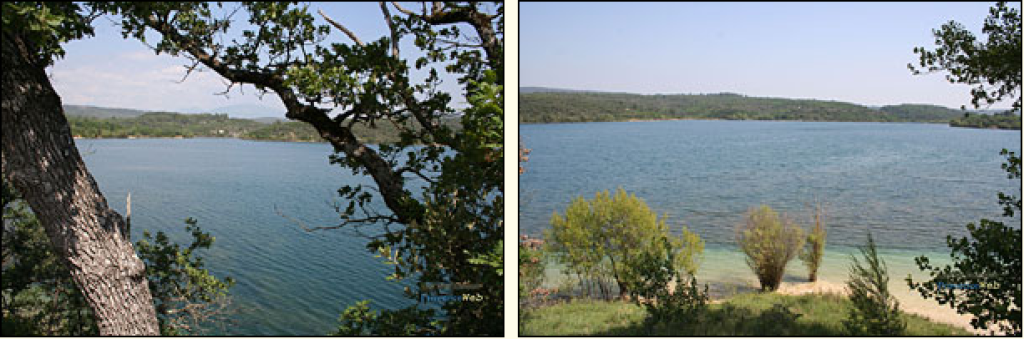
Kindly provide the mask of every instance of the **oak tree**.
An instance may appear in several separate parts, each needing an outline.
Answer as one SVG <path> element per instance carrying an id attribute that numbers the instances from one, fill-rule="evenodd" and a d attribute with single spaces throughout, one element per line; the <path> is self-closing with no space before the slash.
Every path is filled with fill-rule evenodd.
<path id="1" fill-rule="evenodd" d="M 2 157 L 4 181 L 8 180 L 21 192 L 45 229 L 53 248 L 90 305 L 101 335 L 154 335 L 158 333 L 158 325 L 150 291 L 147 285 L 144 264 L 136 255 L 129 238 L 124 218 L 110 208 L 84 163 L 75 145 L 58 96 L 45 73 L 45 69 L 57 57 L 63 55 L 62 43 L 93 33 L 90 24 L 92 17 L 75 3 L 3 3 L 2 55 L 3 75 L 0 79 L 4 93 L 2 100 Z"/>
<path id="2" fill-rule="evenodd" d="M 385 35 L 372 40 L 359 36 L 320 10 L 321 24 L 306 4 L 253 2 L 229 5 L 201 3 L 132 3 L 100 4 L 99 8 L 121 15 L 125 35 L 145 40 L 146 32 L 156 31 L 161 39 L 153 45 L 155 52 L 185 57 L 193 63 L 188 72 L 200 67 L 211 69 L 233 85 L 250 85 L 264 93 L 273 93 L 285 104 L 287 119 L 308 123 L 335 149 L 330 161 L 373 180 L 373 186 L 352 185 L 339 188 L 339 194 L 350 203 L 337 206 L 341 223 L 312 229 L 357 228 L 369 239 L 367 247 L 394 264 L 393 280 L 415 277 L 421 282 L 480 284 L 484 302 L 447 302 L 442 306 L 447 316 L 438 319 L 431 309 L 412 308 L 374 316 L 354 310 L 345 314 L 381 325 L 359 327 L 383 334 L 502 334 L 502 286 L 500 254 L 503 231 L 502 143 L 503 121 L 503 4 L 426 2 L 417 9 L 408 9 L 396 3 L 379 3 L 382 19 L 388 29 Z M 389 123 L 402 131 L 398 142 L 373 145 L 353 134 L 354 125 L 373 126 Z M 456 74 L 469 106 L 461 111 L 454 108 L 451 94 L 440 90 L 441 72 Z M 233 20 L 230 14 L 243 10 L 248 17 L 236 37 L 226 34 L 242 20 Z M 418 51 L 410 53 L 401 49 L 403 39 L 413 40 Z M 428 74 L 418 82 L 411 75 L 415 68 Z M 411 288 L 406 291 L 411 299 L 426 291 Z M 416 326 L 389 326 L 381 321 L 408 323 Z M 444 123 L 449 120 L 458 120 L 459 129 Z"/>

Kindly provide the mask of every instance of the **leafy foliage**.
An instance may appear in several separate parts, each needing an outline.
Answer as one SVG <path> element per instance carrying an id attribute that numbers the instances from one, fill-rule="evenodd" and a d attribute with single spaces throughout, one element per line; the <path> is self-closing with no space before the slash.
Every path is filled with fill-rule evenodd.
<path id="1" fill-rule="evenodd" d="M 154 238 L 148 231 L 144 231 L 143 239 L 136 243 L 136 249 L 146 266 L 146 271 L 160 323 L 161 335 L 178 335 L 202 333 L 201 326 L 217 322 L 223 322 L 229 302 L 228 291 L 235 283 L 234 279 L 228 277 L 223 280 L 217 278 L 204 268 L 205 264 L 202 257 L 196 255 L 196 250 L 209 249 L 213 244 L 216 238 L 200 230 L 195 219 L 187 218 L 185 227 L 194 240 L 185 248 L 171 242 L 165 232 L 158 232 Z"/>
<path id="2" fill-rule="evenodd" d="M 9 182 L 5 181 L 3 193 L 4 213 L 3 252 L 3 269 L 4 333 L 16 335 L 99 335 L 90 307 L 71 278 L 70 272 L 53 252 L 49 240 L 42 227 Z M 201 231 L 194 219 L 187 219 L 186 228 L 194 239 L 185 249 L 171 242 L 165 233 L 159 231 L 154 238 L 146 231 L 143 239 L 136 244 L 137 255 L 146 263 L 146 274 L 153 297 L 162 335 L 178 335 L 203 333 L 199 326 L 222 320 L 227 313 L 228 289 L 235 284 L 231 278 L 220 280 L 205 270 L 203 259 L 194 251 L 211 247 L 215 238 Z"/>
<path id="3" fill-rule="evenodd" d="M 919 268 L 930 275 L 930 280 L 916 283 L 908 276 L 908 284 L 926 298 L 933 298 L 941 304 L 948 304 L 960 313 L 973 315 L 971 322 L 973 328 L 997 330 L 1009 335 L 1021 335 L 1021 317 L 1022 235 L 1020 227 L 993 220 L 983 219 L 976 225 L 972 223 L 966 226 L 971 236 L 957 239 L 947 235 L 947 243 L 951 250 L 952 264 L 940 267 L 932 266 L 928 257 L 922 256 L 914 259 Z M 1007 162 L 1002 165 L 1014 187 L 1020 188 L 1021 168 L 1020 157 L 1004 149 L 1001 154 L 1007 157 Z M 1021 200 L 1019 190 L 1017 196 L 998 193 L 999 202 L 1003 209 L 1003 217 L 1011 218 L 1021 213 Z M 964 286 L 977 286 L 977 289 L 955 289 L 946 287 L 953 284 Z"/>
<path id="4" fill-rule="evenodd" d="M 608 191 L 597 193 L 592 201 L 578 197 L 566 208 L 565 217 L 555 212 L 551 220 L 552 227 L 545 235 L 549 248 L 569 271 L 581 277 L 593 280 L 608 276 L 615 280 L 621 296 L 630 295 L 631 287 L 643 284 L 647 272 L 640 267 L 656 259 L 669 258 L 672 271 L 686 272 L 691 275 L 696 272 L 704 244 L 700 237 L 684 228 L 681 236 L 671 236 L 664 217 L 659 219 L 644 201 L 620 188 L 613 197 Z"/>
<path id="5" fill-rule="evenodd" d="M 375 311 L 369 309 L 369 300 L 365 300 L 348 307 L 339 318 L 339 325 L 335 331 L 329 334 L 335 336 L 419 336 L 426 335 L 438 330 L 440 326 L 439 322 L 434 319 L 434 310 L 424 310 L 409 308 L 392 311 L 393 310 Z"/>
<path id="6" fill-rule="evenodd" d="M 666 95 L 648 95 L 617 93 L 559 92 L 520 93 L 519 121 L 524 123 L 580 122 L 676 119 L 774 120 L 833 121 L 883 121 L 946 122 L 958 116 L 963 112 L 943 107 L 928 105 L 905 105 L 885 106 L 877 109 L 843 102 L 795 99 L 749 97 L 731 93 L 697 95 L 678 94 Z"/>
<path id="7" fill-rule="evenodd" d="M 330 162 L 351 170 L 353 174 L 371 176 L 375 186 L 345 186 L 338 190 L 340 197 L 352 203 L 338 208 L 341 224 L 324 228 L 355 227 L 376 229 L 368 233 L 367 250 L 381 254 L 396 268 L 390 279 L 414 278 L 422 282 L 473 283 L 482 285 L 483 303 L 446 302 L 441 325 L 428 334 L 502 334 L 502 270 L 497 266 L 503 229 L 503 140 L 503 3 L 426 3 L 420 13 L 407 10 L 396 3 L 380 3 L 389 34 L 366 42 L 322 13 L 323 18 L 348 36 L 352 43 L 329 41 L 330 26 L 317 23 L 308 5 L 288 2 L 202 3 L 90 3 L 92 9 L 120 16 L 122 35 L 146 42 L 147 32 L 159 32 L 159 40 L 147 42 L 156 52 L 189 58 L 193 63 L 188 72 L 206 66 L 234 85 L 253 85 L 262 94 L 274 92 L 287 108 L 286 118 L 306 123 L 335 148 Z M 354 132 L 357 126 L 374 129 L 387 124 L 399 131 L 397 139 L 371 147 Z M 456 75 L 469 106 L 460 112 L 451 103 L 451 94 L 439 89 L 442 71 Z M 401 53 L 401 39 L 412 40 L 421 54 L 408 61 Z M 411 80 L 413 69 L 428 74 L 421 82 Z M 458 119 L 462 128 L 457 130 L 445 123 L 445 119 Z M 244 10 L 246 20 L 233 20 L 231 13 Z M 374 317 L 375 321 L 391 321 L 403 317 Z M 379 209 L 376 200 L 382 200 L 387 209 Z M 476 35 L 462 33 L 468 25 Z M 408 297 L 415 298 L 418 292 L 409 290 Z M 235 27 L 239 34 L 226 34 Z M 390 15 L 395 9 L 403 15 Z"/>
<path id="8" fill-rule="evenodd" d="M 933 267 L 926 256 L 916 258 L 917 267 L 929 273 L 931 280 L 917 284 L 908 276 L 907 283 L 927 298 L 934 298 L 941 304 L 948 304 L 960 313 L 973 314 L 972 326 L 978 329 L 990 328 L 1011 335 L 1021 335 L 1021 243 L 1021 227 L 983 218 L 977 226 L 972 223 L 967 226 L 970 236 L 958 239 L 947 235 L 947 243 L 951 249 L 952 265 Z M 979 127 L 1002 126 L 1001 119 L 1012 120 L 1019 130 L 1020 117 L 1013 114 L 1021 111 L 1021 15 L 1019 9 L 1007 6 L 1003 1 L 991 7 L 982 29 L 988 40 L 982 42 L 959 23 L 952 21 L 933 31 L 937 48 L 931 51 L 918 47 L 913 50 L 919 54 L 919 68 L 907 65 L 914 73 L 948 71 L 946 78 L 950 83 L 971 84 L 972 104 L 976 109 L 984 104 L 992 104 L 1007 98 L 1015 99 L 1011 110 L 1001 113 L 999 118 L 977 118 L 966 115 L 959 123 Z M 1020 189 L 1021 159 L 1004 148 L 1001 154 L 1007 157 L 1007 162 L 1002 165 L 1014 187 Z M 1004 217 L 1012 217 L 1021 212 L 1021 200 L 1019 190 L 1016 197 L 999 191 L 998 196 Z M 973 284 L 977 289 L 947 289 L 944 284 Z"/>
<path id="9" fill-rule="evenodd" d="M 634 262 L 635 270 L 639 272 L 639 279 L 630 282 L 629 290 L 635 303 L 644 307 L 650 315 L 648 319 L 648 328 L 652 329 L 658 324 L 695 322 L 701 313 L 706 310 L 709 299 L 708 287 L 705 283 L 703 292 L 699 289 L 696 278 L 690 273 L 678 270 L 675 264 L 674 253 L 671 248 L 672 244 L 667 235 L 656 240 L 650 249 L 641 253 L 640 258 Z M 674 282 L 674 289 L 669 288 Z"/>
<path id="10" fill-rule="evenodd" d="M 745 255 L 748 266 L 753 270 L 759 281 L 763 291 L 774 291 L 779 287 L 787 265 L 799 252 L 804 242 L 803 230 L 787 217 L 780 218 L 778 214 L 768 206 L 763 205 L 758 208 L 752 208 L 748 211 L 745 222 L 737 230 L 737 242 Z"/>
<path id="11" fill-rule="evenodd" d="M 84 10 L 79 3 L 67 2 L 4 2 L 2 9 L 2 23 L 4 32 L 16 35 L 22 35 L 26 37 L 26 41 L 31 41 L 30 52 L 36 56 L 34 62 L 42 66 L 48 66 L 65 54 L 62 44 L 94 34 L 91 22 L 95 17 L 95 13 L 83 13 Z"/>
<path id="12" fill-rule="evenodd" d="M 817 280 L 817 272 L 821 265 L 822 258 L 824 254 L 824 248 L 826 241 L 827 234 L 823 220 L 823 210 L 820 205 L 815 207 L 813 227 L 807 236 L 806 246 L 800 254 L 800 258 L 804 263 L 808 270 L 809 274 L 809 281 L 813 282 Z"/>
<path id="13" fill-rule="evenodd" d="M 850 279 L 847 283 L 850 293 L 850 299 L 853 306 L 844 325 L 850 335 L 863 336 L 898 336 L 903 335 L 906 329 L 906 321 L 900 317 L 899 304 L 888 290 L 888 279 L 886 263 L 878 258 L 874 240 L 869 233 L 867 245 L 859 248 L 867 267 L 862 266 L 860 261 L 856 257 L 852 257 L 853 263 L 850 269 Z"/>
<path id="14" fill-rule="evenodd" d="M 1008 97 L 1013 100 L 1012 109 L 1004 113 L 1009 115 L 1014 111 L 1021 112 L 1021 71 L 1022 45 L 1021 14 L 1019 9 L 1007 6 L 1005 2 L 999 2 L 991 8 L 982 28 L 982 33 L 987 36 L 987 41 L 982 41 L 960 23 L 950 21 L 934 31 L 936 49 L 928 50 L 922 47 L 915 47 L 914 52 L 919 55 L 918 67 L 908 63 L 908 67 L 915 75 L 932 72 L 947 71 L 946 80 L 954 84 L 966 84 L 972 86 L 972 105 L 977 108 L 998 102 Z"/>

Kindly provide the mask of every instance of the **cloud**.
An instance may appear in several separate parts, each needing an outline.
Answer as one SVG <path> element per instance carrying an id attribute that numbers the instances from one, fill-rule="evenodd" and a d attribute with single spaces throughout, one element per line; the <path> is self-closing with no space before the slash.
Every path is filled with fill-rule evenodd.
<path id="1" fill-rule="evenodd" d="M 283 105 L 276 96 L 268 95 L 261 102 L 250 86 L 243 94 L 236 85 L 228 96 L 218 95 L 227 89 L 227 84 L 219 75 L 207 69 L 198 68 L 183 81 L 189 62 L 186 58 L 152 54 L 151 50 L 141 47 L 126 52 L 105 56 L 92 56 L 68 53 L 67 58 L 56 63 L 49 71 L 54 86 L 66 104 L 78 104 L 139 109 L 146 110 L 185 111 L 197 108 L 210 109 L 227 105 L 244 104 L 256 104 L 283 109 Z"/>

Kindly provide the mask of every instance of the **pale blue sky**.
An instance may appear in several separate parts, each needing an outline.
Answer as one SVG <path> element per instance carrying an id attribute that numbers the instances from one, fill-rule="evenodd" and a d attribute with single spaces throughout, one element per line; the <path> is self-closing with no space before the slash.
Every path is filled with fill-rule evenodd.
<path id="1" fill-rule="evenodd" d="M 237 85 L 227 97 L 215 94 L 227 89 L 221 77 L 211 71 L 194 73 L 183 83 L 177 83 L 185 74 L 186 58 L 155 54 L 139 40 L 121 38 L 120 28 L 105 17 L 94 22 L 97 34 L 93 37 L 74 41 L 65 45 L 67 53 L 65 58 L 56 62 L 48 71 L 54 85 L 65 104 L 75 104 L 148 110 L 160 110 L 184 112 L 205 110 L 234 105 L 257 105 L 265 107 L 264 113 L 255 108 L 253 113 L 241 117 L 283 116 L 285 109 L 275 94 L 269 93 L 260 100 L 252 86 L 246 86 L 240 91 Z M 342 23 L 365 42 L 374 41 L 388 33 L 378 3 L 317 3 L 309 4 L 319 24 L 326 23 L 315 11 L 321 9 L 334 20 Z M 403 41 L 403 57 L 412 61 L 420 54 L 410 39 L 406 37 Z M 452 76 L 442 76 L 446 83 L 442 88 L 450 93 L 459 93 L 459 87 Z M 333 27 L 328 42 L 352 43 L 347 37 Z M 458 94 L 452 94 L 456 106 L 464 101 Z M 152 32 L 147 40 L 156 43 L 158 35 Z M 418 6 L 403 5 L 407 8 L 418 10 Z M 237 18 L 245 18 L 244 11 Z M 234 8 L 235 4 L 228 4 L 229 8 Z"/>
<path id="2" fill-rule="evenodd" d="M 730 92 L 754 96 L 838 100 L 870 105 L 906 103 L 928 103 L 957 108 L 970 102 L 969 86 L 948 84 L 940 73 L 914 77 L 905 65 L 918 59 L 912 51 L 915 46 L 934 47 L 932 30 L 951 20 L 956 20 L 978 34 L 991 3 L 871 3 L 520 3 L 520 85 L 640 93 L 707 93 Z M 1010 107 L 1007 101 L 992 107 L 998 108 Z"/>

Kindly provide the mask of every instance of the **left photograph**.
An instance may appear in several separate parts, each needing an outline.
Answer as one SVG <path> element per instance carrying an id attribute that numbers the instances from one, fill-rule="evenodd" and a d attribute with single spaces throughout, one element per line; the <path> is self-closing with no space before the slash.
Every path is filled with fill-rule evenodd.
<path id="1" fill-rule="evenodd" d="M 2 260 L 2 331 L 4 336 L 191 335 L 268 336 L 504 336 L 503 238 L 504 234 L 504 3 L 373 3 L 215 2 L 100 3 L 5 2 L 3 6 L 2 149 L 3 205 Z"/>

